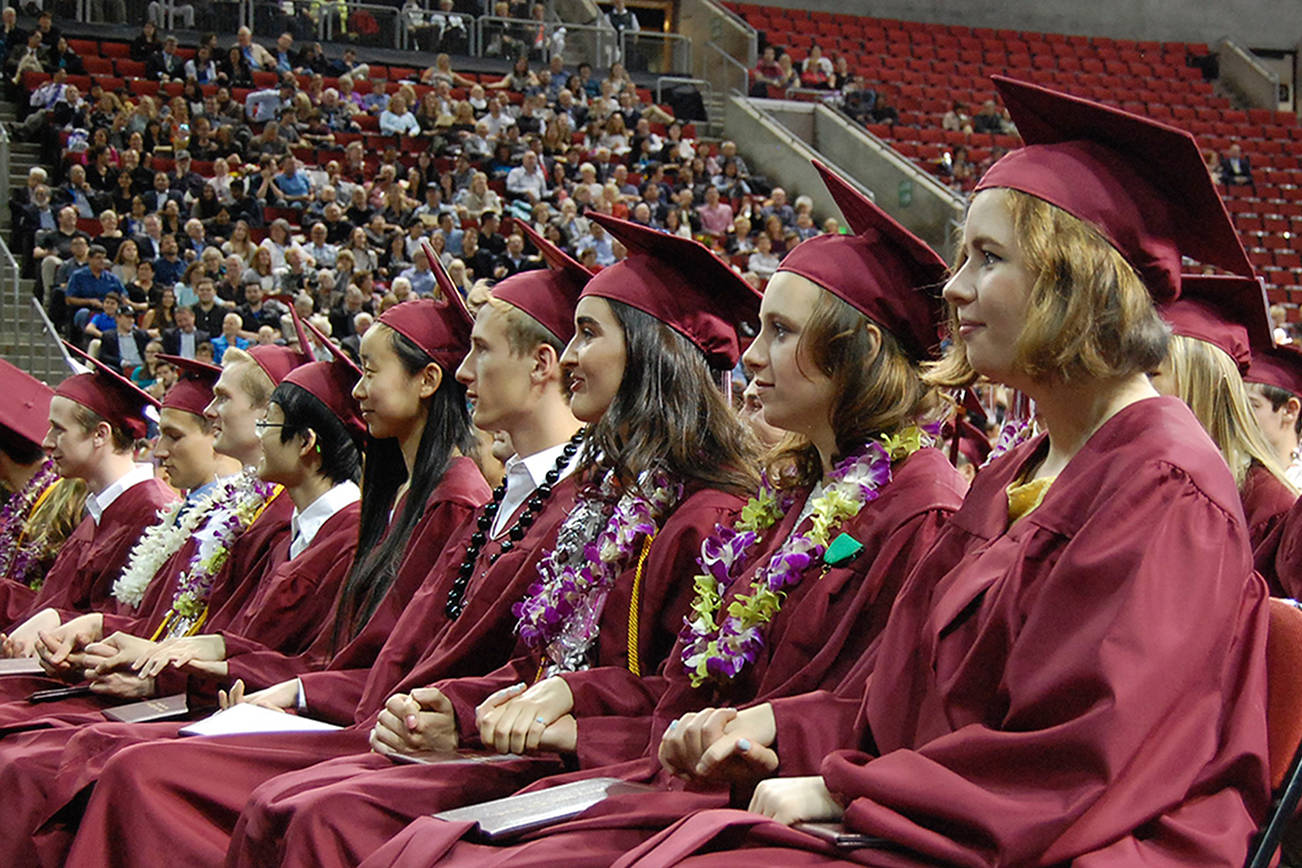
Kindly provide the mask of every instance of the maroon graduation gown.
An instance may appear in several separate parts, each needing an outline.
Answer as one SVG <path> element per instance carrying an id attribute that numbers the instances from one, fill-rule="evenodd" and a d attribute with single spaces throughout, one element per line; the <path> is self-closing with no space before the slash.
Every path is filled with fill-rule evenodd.
<path id="1" fill-rule="evenodd" d="M 1274 529 L 1281 522 L 1298 499 L 1297 495 L 1264 467 L 1254 463 L 1250 466 L 1241 490 L 1241 500 L 1247 524 L 1250 544 L 1255 553 Z"/>
<path id="2" fill-rule="evenodd" d="M 869 668 L 899 586 L 939 534 L 949 514 L 959 507 L 966 485 L 941 452 L 926 448 L 894 467 L 894 478 L 880 496 L 839 528 L 863 544 L 863 553 L 849 564 L 822 572 L 822 564 L 811 565 L 804 581 L 791 590 L 767 632 L 763 652 L 725 690 L 692 687 L 681 662 L 682 642 L 673 649 L 662 676 L 604 685 L 583 684 L 585 673 L 564 676 L 575 690 L 580 772 L 546 777 L 526 789 L 536 790 L 582 778 L 609 776 L 658 785 L 663 792 L 612 799 L 574 821 L 549 828 L 524 847 L 480 847 L 457 840 L 466 828 L 439 822 L 422 837 L 430 854 L 454 854 L 473 865 L 483 860 L 602 866 L 692 809 L 729 804 L 727 788 L 706 788 L 684 793 L 682 783 L 663 773 L 657 758 L 659 740 L 669 723 L 687 712 L 707 706 L 750 704 L 839 685 L 852 669 Z M 255 792 L 240 823 L 245 836 L 233 839 L 230 859 L 249 865 L 280 860 L 287 865 L 354 864 L 400 830 L 400 824 L 440 807 L 422 792 L 453 785 L 430 781 L 429 769 L 385 768 L 389 763 L 373 757 L 352 762 L 340 760 L 274 779 Z M 754 573 L 790 534 L 799 512 L 799 501 L 772 530 L 722 605 L 748 590 Z M 638 707 L 648 693 L 659 694 L 653 709 Z M 589 720 L 587 714 L 621 713 Z"/>
<path id="3" fill-rule="evenodd" d="M 394 690 L 406 690 L 439 680 L 438 668 L 460 677 L 485 670 L 485 655 L 472 656 L 485 629 L 469 623 L 467 633 L 459 626 L 467 616 L 477 619 L 497 608 L 508 637 L 515 618 L 508 613 L 526 586 L 536 578 L 536 561 L 542 552 L 541 546 L 527 555 L 532 565 L 523 575 L 510 574 L 514 592 L 509 597 L 486 584 L 472 585 L 466 599 L 472 603 L 443 638 L 402 682 L 380 691 L 369 685 L 362 695 L 374 698 L 353 710 L 360 723 L 347 730 L 314 738 L 248 738 L 160 743 L 129 748 L 108 761 L 95 792 L 105 792 L 102 802 L 93 794 L 68 864 L 92 864 L 105 836 L 120 840 L 116 825 L 130 820 L 117 814 L 118 799 L 111 792 L 147 792 L 151 810 L 173 818 L 169 826 L 183 825 L 186 832 L 165 831 L 162 839 L 144 828 L 134 839 L 127 858 L 147 860 L 153 840 L 201 864 L 224 851 L 239 812 L 253 787 L 275 774 L 300 769 L 331 756 L 366 753 L 369 730 L 379 709 Z M 663 612 L 672 584 L 660 578 L 665 565 L 698 549 L 702 537 L 717 521 L 729 519 L 741 503 L 737 497 L 703 490 L 686 499 L 662 529 L 646 564 L 638 614 L 640 655 L 644 665 L 655 667 L 669 650 L 673 637 L 660 622 L 676 632 L 687 599 L 680 589 L 672 589 L 682 600 L 673 616 Z M 605 612 L 615 626 L 603 625 L 602 636 L 618 650 L 606 652 L 623 662 L 627 654 L 629 588 L 611 594 Z M 199 787 L 194 779 L 179 784 L 194 791 L 181 795 L 169 780 L 180 766 L 212 770 L 211 781 Z M 550 516 L 562 490 L 558 485 L 544 511 L 552 524 L 547 547 L 569 508 Z M 520 784 L 503 776 L 484 783 L 489 792 L 510 792 Z M 429 601 L 440 618 L 446 589 Z M 439 580 L 447 588 L 463 553 L 457 552 L 446 579 Z M 483 578 L 503 579 L 491 567 Z M 632 584 L 631 568 L 618 584 Z M 519 544 L 498 563 L 516 554 Z M 313 692 L 305 680 L 310 705 Z M 556 764 L 547 762 L 544 770 L 554 770 Z"/>
<path id="4" fill-rule="evenodd" d="M 1187 409 L 1173 398 L 1137 402 L 1107 421 L 1061 473 L 1036 511 L 1007 528 L 1005 488 L 1045 445 L 1042 437 L 1016 450 L 978 475 L 968 499 L 904 589 L 889 622 L 863 708 L 862 750 L 837 751 L 825 759 L 821 772 L 829 788 L 847 801 L 846 826 L 897 843 L 904 851 L 856 850 L 846 857 L 871 865 L 1217 865 L 1241 865 L 1268 798 L 1265 705 L 1266 588 L 1251 571 L 1247 535 L 1236 491 L 1219 455 Z M 738 845 L 769 846 L 740 856 L 760 862 L 802 862 L 823 851 L 812 838 L 738 812 L 692 816 L 628 857 L 625 864 L 668 865 L 694 852 Z M 739 854 L 719 853 L 701 862 L 734 864 Z"/>
<path id="5" fill-rule="evenodd" d="M 288 495 L 280 488 L 253 522 L 233 544 L 228 559 L 214 580 L 209 599 L 209 614 L 203 626 L 204 632 L 214 632 L 239 612 L 265 575 L 286 557 L 293 504 Z M 51 678 L 0 678 L 0 727 L 8 728 L 0 732 L 57 722 L 73 724 L 101 721 L 101 709 L 120 701 L 95 697 L 80 697 L 34 706 L 22 700 L 32 692 L 67 685 Z M 193 549 L 188 543 L 169 559 L 156 575 L 134 617 L 122 613 L 123 607 L 110 595 L 103 616 L 103 634 L 107 635 L 118 630 L 151 639 L 170 611 L 182 572 L 188 568 Z M 156 682 L 157 696 L 186 690 L 186 677 L 181 673 L 169 671 L 160 674 Z"/>
<path id="6" fill-rule="evenodd" d="M 86 515 L 64 543 L 41 588 L 33 594 L 27 587 L 10 581 L 0 586 L 5 624 L 16 626 L 38 611 L 47 607 L 82 612 L 102 609 L 114 602 L 111 593 L 112 586 L 125 564 L 128 556 L 144 529 L 156 522 L 158 511 L 178 497 L 175 492 L 159 480 L 151 478 L 137 483 L 121 493 L 102 514 L 98 525 Z"/>

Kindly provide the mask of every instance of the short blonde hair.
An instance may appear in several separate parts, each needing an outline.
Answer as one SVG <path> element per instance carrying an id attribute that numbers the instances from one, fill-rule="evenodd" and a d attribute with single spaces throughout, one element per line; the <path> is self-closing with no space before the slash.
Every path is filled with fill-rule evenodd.
<path id="1" fill-rule="evenodd" d="M 1087 378 L 1111 378 L 1154 371 L 1166 356 L 1170 330 L 1154 310 L 1152 298 L 1136 271 L 1094 227 L 1044 200 L 1019 191 L 999 188 L 979 195 L 1004 195 L 1016 233 L 1019 247 L 1033 281 L 1027 316 L 1017 344 L 1017 365 L 1034 379 L 1048 378 L 1065 382 Z M 950 346 L 941 360 L 929 366 L 926 379 L 938 386 L 951 387 L 971 384 L 978 376 L 968 362 L 955 311 L 951 308 L 949 319 Z M 961 268 L 965 256 L 960 253 L 955 268 Z"/>

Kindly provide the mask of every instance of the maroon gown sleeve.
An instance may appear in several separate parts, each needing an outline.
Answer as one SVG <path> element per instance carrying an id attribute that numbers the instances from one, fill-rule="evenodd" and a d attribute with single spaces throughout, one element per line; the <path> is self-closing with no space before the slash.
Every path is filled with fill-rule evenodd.
<path id="1" fill-rule="evenodd" d="M 1264 691 L 1265 587 L 1252 573 L 1238 504 L 1211 498 L 1179 468 L 1152 462 L 1112 488 L 1102 479 L 1059 478 L 1054 486 L 1090 486 L 1106 492 L 1074 529 L 1066 517 L 1034 513 L 987 547 L 971 539 L 969 556 L 939 583 L 912 582 L 908 592 L 931 597 L 931 605 L 899 604 L 905 615 L 892 621 L 867 698 L 869 723 L 880 757 L 852 750 L 831 754 L 821 768 L 828 788 L 849 802 L 844 821 L 852 830 L 888 838 L 931 862 L 961 865 L 1066 863 L 1104 849 L 1116 856 L 1108 864 L 1237 864 L 1266 798 Z M 1179 842 L 1184 825 L 1222 831 L 1223 842 Z M 1212 861 L 1197 858 L 1199 846 L 1218 853 Z M 991 501 L 989 510 L 1005 508 L 1006 501 Z"/>
<path id="2" fill-rule="evenodd" d="M 1295 492 L 1263 466 L 1253 463 L 1249 468 L 1241 492 L 1242 503 L 1247 524 L 1250 545 L 1256 551 L 1283 520 L 1298 499 Z"/>

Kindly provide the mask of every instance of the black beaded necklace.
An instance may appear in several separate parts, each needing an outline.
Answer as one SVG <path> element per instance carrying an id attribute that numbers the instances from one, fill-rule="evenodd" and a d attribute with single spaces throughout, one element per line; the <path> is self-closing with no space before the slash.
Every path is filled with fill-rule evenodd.
<path id="1" fill-rule="evenodd" d="M 448 618 L 455 620 L 464 608 L 463 598 L 506 491 L 506 480 L 493 491 L 492 497 L 477 521 L 476 531 L 472 536 L 463 561 L 449 591 L 445 611 Z M 541 511 L 564 470 L 573 458 L 582 442 L 585 431 L 581 428 L 567 443 L 551 469 L 546 474 L 543 481 L 526 501 L 524 510 L 511 528 L 490 563 L 513 548 L 516 543 L 520 542 Z"/>

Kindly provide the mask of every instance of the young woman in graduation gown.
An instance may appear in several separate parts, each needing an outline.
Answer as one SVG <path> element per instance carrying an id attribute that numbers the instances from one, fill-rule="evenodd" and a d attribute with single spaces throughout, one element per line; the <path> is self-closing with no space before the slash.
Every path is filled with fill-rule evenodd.
<path id="1" fill-rule="evenodd" d="M 819 166 L 854 233 L 808 241 L 787 257 L 764 293 L 760 332 L 743 359 L 755 377 L 767 422 L 791 431 L 791 440 L 767 460 L 767 482 L 750 501 L 739 522 L 717 528 L 702 548 L 696 598 L 684 632 L 659 677 L 618 680 L 619 670 L 570 673 L 549 679 L 479 717 L 481 738 L 501 751 L 531 749 L 549 738 L 528 724 L 572 714 L 577 720 L 577 760 L 585 771 L 542 779 L 531 790 L 590 776 L 656 783 L 660 792 L 617 797 L 508 851 L 456 841 L 464 826 L 431 820 L 421 841 L 430 862 L 454 855 L 470 863 L 603 865 L 693 808 L 728 805 L 727 786 L 684 787 L 661 767 L 661 736 L 672 722 L 674 736 L 727 719 L 730 710 L 705 708 L 836 688 L 852 670 L 870 669 L 877 641 L 902 580 L 930 546 L 966 488 L 958 474 L 919 427 L 938 410 L 935 392 L 922 384 L 917 365 L 936 345 L 943 260 L 838 177 Z M 411 794 L 387 791 L 391 775 L 382 771 L 329 781 L 334 771 L 326 763 L 301 775 L 282 776 L 259 788 L 246 809 L 229 860 L 305 865 L 325 855 L 353 864 L 377 848 L 407 812 L 399 807 Z M 553 700 L 562 679 L 571 693 Z M 780 593 L 772 612 L 749 602 L 770 603 Z"/>
<path id="2" fill-rule="evenodd" d="M 454 313 L 456 341 L 441 323 L 443 305 L 422 301 L 391 314 L 364 349 L 372 373 L 359 379 L 339 355 L 332 364 L 312 363 L 334 373 L 318 375 L 314 366 L 302 375 L 322 382 L 316 391 L 330 391 L 335 414 L 347 412 L 354 425 L 368 424 L 373 435 L 370 458 L 389 454 L 389 462 L 367 461 L 371 477 L 361 504 L 361 533 L 365 542 L 368 516 L 375 520 L 377 536 L 353 564 L 352 547 L 318 551 L 319 575 L 347 575 L 337 594 L 328 587 L 320 591 L 327 601 L 335 599 L 334 609 L 311 625 L 299 620 L 299 633 L 310 637 L 277 647 L 261 640 L 260 624 L 275 630 L 280 597 L 301 594 L 305 582 L 290 559 L 280 575 L 272 574 L 281 593 L 262 597 L 254 593 L 240 618 L 247 632 L 188 638 L 138 660 L 165 677 L 175 672 L 164 664 L 189 657 L 214 658 L 214 639 L 230 660 L 199 659 L 186 668 L 202 686 L 234 669 L 258 686 L 324 661 L 323 647 L 350 648 L 361 660 L 372 659 L 434 559 L 490 493 L 472 459 L 456 453 L 469 449 L 472 440 L 463 387 L 441 373 L 449 363 L 449 344 L 462 351 L 468 319 L 463 309 Z M 105 761 L 123 746 L 176 734 L 177 724 L 158 724 L 102 724 L 84 729 L 84 738 L 72 738 L 63 749 L 66 773 L 57 779 L 48 814 L 94 781 Z M 62 825 L 55 825 L 45 839 L 48 850 L 57 854 L 65 843 Z M 27 779 L 45 774 L 49 765 L 27 758 L 22 773 Z M 347 392 L 355 387 L 361 402 L 360 416 Z M 412 467 L 412 484 L 404 486 L 408 466 Z M 53 738 L 40 741 L 44 747 L 54 746 Z M 392 526 L 386 527 L 391 511 L 395 516 Z M 136 659 L 128 654 L 114 662 Z"/>
<path id="3" fill-rule="evenodd" d="M 1272 327 L 1261 290 L 1255 278 L 1224 276 L 1184 276 L 1181 298 L 1160 308 L 1161 315 L 1172 327 L 1173 335 L 1168 356 L 1152 380 L 1159 392 L 1181 398 L 1192 410 L 1221 451 L 1238 484 L 1252 547 L 1255 553 L 1297 500 L 1297 491 L 1287 478 L 1274 450 L 1261 430 L 1243 379 L 1254 358 L 1273 349 Z"/>
<path id="4" fill-rule="evenodd" d="M 781 774 L 759 784 L 748 811 L 706 811 L 683 820 L 617 864 L 673 864 L 701 850 L 767 846 L 749 852 L 701 854 L 704 863 L 798 864 L 843 859 L 874 865 L 1240 865 L 1268 797 L 1265 719 L 1266 587 L 1254 573 L 1236 485 L 1217 449 L 1185 404 L 1156 394 L 1146 377 L 1164 358 L 1168 334 L 1151 301 L 1179 295 L 1181 253 L 1244 275 L 1251 269 L 1188 135 L 1127 114 L 1027 84 L 995 79 L 1027 146 L 1003 158 L 981 181 L 965 222 L 961 262 L 944 293 L 951 306 L 952 349 L 931 379 L 957 385 L 982 373 L 1032 396 L 1049 431 L 1007 453 L 979 473 L 966 500 L 901 589 L 860 708 L 847 714 L 834 703 L 802 701 L 803 713 L 781 713 L 778 700 L 732 728 L 719 753 Z M 839 851 L 790 823 L 833 819 L 881 844 Z M 404 864 L 397 853 L 414 838 L 375 854 L 376 864 Z"/>
<path id="5" fill-rule="evenodd" d="M 645 263 L 634 262 L 612 274 L 608 292 L 626 288 L 629 300 L 584 294 L 575 322 L 580 328 L 570 347 L 586 347 L 571 369 L 571 406 L 576 417 L 591 424 L 583 492 L 558 533 L 558 543 L 543 559 L 523 602 L 516 600 L 521 622 L 534 626 L 530 642 L 521 640 L 510 663 L 486 677 L 457 679 L 467 698 L 478 692 L 479 699 L 522 678 L 535 679 L 540 670 L 582 668 L 607 661 L 653 673 L 669 652 L 690 598 L 689 570 L 703 538 L 721 521 L 732 517 L 743 502 L 737 492 L 754 483 L 753 455 L 750 442 L 713 380 L 715 371 L 732 368 L 737 359 L 736 321 L 755 312 L 754 292 L 705 304 L 662 280 L 651 284 L 658 292 L 647 301 Z M 473 792 L 511 791 L 529 778 L 558 768 L 554 760 L 529 760 L 490 769 L 466 782 Z M 100 784 L 115 781 L 119 759 L 124 780 L 119 791 L 135 791 L 143 780 L 174 769 L 178 754 L 163 767 L 124 753 L 111 763 Z M 455 719 L 440 712 L 442 693 L 421 690 L 388 699 L 387 706 L 395 710 L 414 702 L 413 716 L 446 719 L 446 739 L 455 744 Z M 95 851 L 98 834 L 111 834 L 112 801 L 105 792 L 107 813 L 99 815 L 93 799 L 72 854 L 73 862 Z M 194 815 L 194 804 L 213 801 L 206 793 L 188 794 L 176 810 Z M 243 755 L 229 751 L 230 765 L 241 769 L 257 751 Z M 560 595 L 561 582 L 573 582 L 584 594 Z M 201 763 L 216 769 L 217 757 L 210 750 Z M 195 850 L 198 861 L 212 860 L 211 851 Z M 233 804 L 237 811 L 248 797 L 247 788 Z M 363 740 L 351 752 L 367 750 Z"/>

